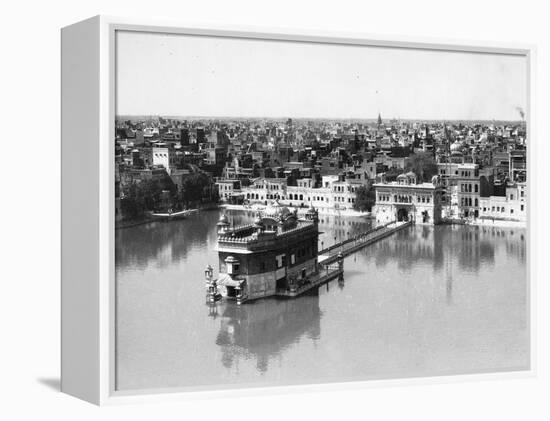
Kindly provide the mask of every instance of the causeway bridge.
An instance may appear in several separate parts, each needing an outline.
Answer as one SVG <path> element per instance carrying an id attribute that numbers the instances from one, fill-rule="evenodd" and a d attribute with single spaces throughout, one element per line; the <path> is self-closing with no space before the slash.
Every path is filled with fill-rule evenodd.
<path id="1" fill-rule="evenodd" d="M 406 228 L 412 225 L 412 221 L 393 221 L 384 225 L 378 226 L 372 229 L 359 234 L 341 242 L 337 243 L 318 252 L 318 261 L 320 264 L 327 265 L 334 263 L 338 260 L 338 255 L 341 253 L 344 258 L 363 248 L 393 234 L 398 231 Z"/>
<path id="2" fill-rule="evenodd" d="M 296 297 L 325 284 L 336 278 L 343 280 L 344 269 L 343 266 L 343 259 L 348 256 L 361 249 L 412 225 L 413 221 L 394 221 L 364 232 L 346 240 L 333 245 L 318 252 L 319 274 L 311 278 L 305 284 L 293 286 L 287 289 L 283 289 L 277 290 L 275 295 L 285 297 Z"/>

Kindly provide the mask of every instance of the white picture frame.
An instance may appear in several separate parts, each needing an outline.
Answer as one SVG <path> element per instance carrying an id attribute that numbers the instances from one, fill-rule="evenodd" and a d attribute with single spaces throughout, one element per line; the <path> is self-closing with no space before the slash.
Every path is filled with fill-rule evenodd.
<path id="1" fill-rule="evenodd" d="M 528 86 L 527 129 L 530 136 L 528 154 L 529 171 L 535 174 L 533 157 L 537 149 L 537 139 L 533 139 L 534 115 L 533 109 L 535 86 L 534 63 L 536 52 L 534 45 L 516 45 L 484 42 L 468 43 L 452 40 L 410 39 L 359 34 L 318 32 L 296 30 L 289 33 L 277 29 L 185 24 L 167 21 L 98 16 L 61 29 L 62 61 L 62 331 L 62 363 L 61 390 L 66 393 L 98 405 L 180 399 L 237 396 L 270 393 L 274 388 L 222 389 L 145 390 L 135 393 L 114 391 L 115 326 L 114 321 L 114 157 L 113 138 L 115 115 L 115 31 L 129 31 L 231 37 L 370 46 L 387 46 L 404 48 L 523 55 L 528 61 Z M 414 379 L 384 380 L 277 387 L 277 393 L 358 388 L 397 384 L 436 383 L 484 379 L 534 376 L 536 372 L 535 337 L 535 299 L 536 283 L 532 249 L 536 232 L 532 230 L 536 199 L 529 196 L 527 250 L 528 297 L 531 363 L 530 369 L 522 372 L 463 375 Z M 530 177 L 526 189 L 533 191 Z"/>

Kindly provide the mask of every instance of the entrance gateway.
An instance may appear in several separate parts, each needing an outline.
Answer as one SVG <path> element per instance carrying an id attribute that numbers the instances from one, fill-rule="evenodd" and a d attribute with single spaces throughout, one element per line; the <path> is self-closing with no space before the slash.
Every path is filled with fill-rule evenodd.
<path id="1" fill-rule="evenodd" d="M 409 221 L 409 213 L 407 209 L 402 207 L 403 208 L 399 208 L 397 212 L 397 220 L 400 222 L 405 221 Z"/>

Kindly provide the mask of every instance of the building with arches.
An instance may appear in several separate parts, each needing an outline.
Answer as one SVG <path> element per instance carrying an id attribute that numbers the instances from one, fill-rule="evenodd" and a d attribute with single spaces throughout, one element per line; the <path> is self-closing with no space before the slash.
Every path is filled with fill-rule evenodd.
<path id="1" fill-rule="evenodd" d="M 359 187 L 365 184 L 365 180 L 347 179 L 343 176 L 335 175 L 326 175 L 321 178 L 321 187 L 315 185 L 315 180 L 311 178 L 302 178 L 296 180 L 296 185 L 288 185 L 286 179 L 276 178 L 258 178 L 249 187 L 243 187 L 240 191 L 245 201 L 249 203 L 260 203 L 265 205 L 273 200 L 279 201 L 282 205 L 294 207 L 308 207 L 312 206 L 318 209 L 352 209 L 355 203 L 356 192 Z"/>
<path id="2" fill-rule="evenodd" d="M 438 176 L 434 176 L 431 183 L 417 183 L 417 178 L 414 173 L 410 172 L 405 174 L 400 174 L 394 182 L 374 184 L 375 192 L 375 204 L 373 210 L 377 223 L 381 224 L 393 221 L 412 221 L 418 224 L 426 224 L 433 225 L 441 222 L 441 204 L 442 190 L 441 181 Z"/>

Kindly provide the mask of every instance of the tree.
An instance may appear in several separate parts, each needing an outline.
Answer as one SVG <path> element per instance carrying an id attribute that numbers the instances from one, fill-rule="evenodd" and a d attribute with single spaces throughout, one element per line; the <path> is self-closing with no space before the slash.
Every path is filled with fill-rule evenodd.
<path id="1" fill-rule="evenodd" d="M 438 168 L 436 163 L 433 157 L 430 153 L 426 152 L 420 152 L 414 154 L 410 156 L 406 166 L 406 170 L 414 172 L 419 180 L 426 182 L 430 181 L 432 177 L 438 173 Z"/>
<path id="2" fill-rule="evenodd" d="M 210 189 L 210 201 L 213 203 L 218 203 L 220 199 L 219 192 L 215 185 L 212 185 Z"/>
<path id="3" fill-rule="evenodd" d="M 171 200 L 173 206 L 177 193 L 177 187 L 167 174 L 163 177 L 158 179 L 145 180 L 138 182 L 134 182 L 124 188 L 124 194 L 121 200 L 121 206 L 122 214 L 125 219 L 137 219 L 143 216 L 145 211 L 154 211 L 161 203 L 162 191 L 169 191 Z"/>
<path id="4" fill-rule="evenodd" d="M 372 207 L 375 203 L 375 194 L 374 189 L 370 188 L 370 186 L 362 185 L 356 190 L 356 194 L 354 206 L 354 209 L 362 212 L 367 211 L 371 211 Z"/>
<path id="5" fill-rule="evenodd" d="M 146 210 L 155 210 L 159 205 L 161 201 L 162 191 L 169 191 L 172 202 L 174 201 L 177 195 L 177 187 L 169 176 L 167 174 L 159 179 L 144 180 L 137 185 L 138 191 L 143 197 Z"/>
<path id="6" fill-rule="evenodd" d="M 202 173 L 194 173 L 188 177 L 183 180 L 182 187 L 182 195 L 183 201 L 187 204 L 191 202 L 196 202 L 201 201 L 204 196 L 206 189 L 211 185 L 210 178 L 206 174 Z"/>
<path id="7" fill-rule="evenodd" d="M 137 219 L 143 215 L 144 207 L 144 203 L 143 196 L 140 191 L 136 183 L 132 183 L 126 190 L 125 196 L 121 199 L 121 209 L 122 215 L 124 219 Z"/>

